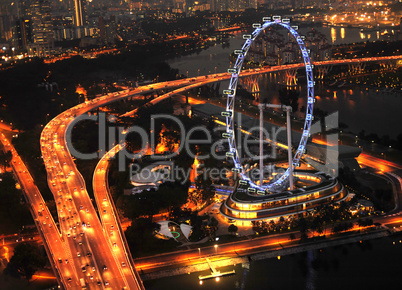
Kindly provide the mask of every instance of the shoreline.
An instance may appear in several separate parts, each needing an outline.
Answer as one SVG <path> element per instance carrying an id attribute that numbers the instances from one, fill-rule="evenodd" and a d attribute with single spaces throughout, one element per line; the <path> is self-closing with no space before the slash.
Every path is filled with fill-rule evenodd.
<path id="1" fill-rule="evenodd" d="M 248 255 L 236 257 L 237 258 L 229 257 L 216 261 L 211 261 L 214 267 L 218 268 L 227 266 L 236 265 L 242 263 L 248 263 L 251 261 L 256 261 L 271 258 L 299 253 L 307 251 L 330 247 L 368 240 L 387 237 L 392 235 L 391 231 L 387 228 L 381 227 L 379 230 L 367 232 L 368 233 L 359 233 L 348 236 L 342 236 L 331 239 L 327 239 L 299 244 L 288 247 L 271 250 L 266 250 Z M 186 274 L 208 270 L 211 269 L 205 258 L 204 261 L 194 265 L 173 267 L 174 265 L 168 266 L 172 269 L 166 269 L 144 274 L 140 274 L 142 280 L 145 281 Z M 219 256 L 211 256 L 213 257 L 220 257 Z"/>

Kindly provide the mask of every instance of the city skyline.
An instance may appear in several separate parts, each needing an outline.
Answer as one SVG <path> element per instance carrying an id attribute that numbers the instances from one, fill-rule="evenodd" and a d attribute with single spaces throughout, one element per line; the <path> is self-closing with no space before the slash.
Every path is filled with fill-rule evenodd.
<path id="1" fill-rule="evenodd" d="M 195 287 L 257 289 L 268 284 L 289 289 L 300 287 L 338 288 L 342 280 L 357 288 L 346 265 L 358 265 L 353 273 L 362 286 L 379 285 L 386 288 L 396 282 L 391 271 L 399 264 L 393 259 L 401 253 L 399 233 L 402 226 L 402 135 L 397 125 L 401 121 L 402 33 L 402 5 L 397 1 L 320 1 L 194 1 L 188 0 L 154 1 L 23 0 L 11 3 L 1 0 L 0 5 L 0 216 L 1 257 L 0 276 L 6 290 L 28 283 L 39 289 L 58 287 L 69 289 L 187 289 Z M 379 271 L 378 264 L 363 263 L 354 247 L 361 248 L 372 261 L 388 258 L 380 275 L 369 275 L 368 269 Z M 293 269 L 285 279 L 281 269 Z M 260 272 L 275 273 L 261 276 Z"/>

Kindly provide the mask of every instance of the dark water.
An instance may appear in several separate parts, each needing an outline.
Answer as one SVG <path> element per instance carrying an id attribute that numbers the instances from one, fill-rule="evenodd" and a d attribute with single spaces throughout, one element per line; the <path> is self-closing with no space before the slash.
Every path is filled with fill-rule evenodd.
<path id="1" fill-rule="evenodd" d="M 384 92 L 378 92 L 364 88 L 359 89 L 345 87 L 338 87 L 339 83 L 332 86 L 328 83 L 320 84 L 318 81 L 315 90 L 315 95 L 318 96 L 315 105 L 318 108 L 329 113 L 339 111 L 339 121 L 348 125 L 347 131 L 357 133 L 364 129 L 367 134 L 372 133 L 378 134 L 379 136 L 388 135 L 393 139 L 402 132 L 400 129 L 396 130 L 396 124 L 402 124 L 402 114 L 400 114 L 402 107 L 402 95 Z M 228 45 L 217 44 L 214 46 L 195 54 L 173 59 L 169 61 L 171 66 L 179 69 L 181 74 L 192 76 L 202 75 L 217 72 L 224 72 L 231 66 L 229 56 L 233 50 L 239 48 L 243 45 L 244 41 L 241 36 L 241 32 L 236 32 L 235 36 L 229 39 Z M 329 41 L 335 44 L 366 41 L 370 34 L 370 41 L 374 40 L 380 37 L 381 32 L 377 33 L 376 31 L 366 33 L 360 32 L 360 28 L 339 28 L 324 27 L 316 29 L 327 35 Z M 270 103 L 278 103 L 278 91 L 281 87 L 270 84 L 269 76 L 264 76 L 259 82 L 261 94 L 262 98 L 268 97 Z M 297 89 L 300 93 L 299 108 L 306 104 L 306 90 L 302 73 L 298 74 L 299 79 L 298 84 L 302 84 Z M 228 86 L 228 82 L 222 82 L 221 86 L 222 90 Z M 299 30 L 301 34 L 308 32 L 308 28 L 303 28 Z"/>
<path id="2" fill-rule="evenodd" d="M 204 281 L 203 285 L 199 285 L 198 276 L 211 273 L 207 271 L 149 281 L 144 282 L 146 289 L 170 289 L 174 290 L 185 289 L 248 289 L 252 290 L 263 289 L 271 290 L 278 289 L 326 289 L 330 290 L 349 289 L 401 289 L 402 281 L 400 274 L 402 270 L 402 248 L 401 237 L 385 238 L 334 247 L 281 257 L 279 261 L 277 258 L 251 262 L 249 272 L 239 265 L 217 269 L 222 271 L 235 269 L 236 275 L 221 278 L 219 282 L 214 280 Z"/>
<path id="3" fill-rule="evenodd" d="M 331 87 L 326 83 L 317 82 L 315 89 L 316 102 L 314 106 L 330 114 L 335 112 L 339 112 L 339 121 L 347 125 L 346 131 L 357 133 L 364 129 L 366 133 L 375 133 L 380 136 L 387 135 L 394 139 L 398 134 L 402 133 L 402 129 L 398 128 L 398 124 L 402 124 L 402 94 L 398 94 L 382 92 L 377 92 L 373 89 L 367 90 L 364 88 L 348 87 L 338 88 L 337 85 Z M 261 101 L 268 97 L 269 103 L 280 104 L 278 91 L 282 86 L 270 84 L 269 77 L 264 77 L 260 83 L 261 97 Z M 295 88 L 299 93 L 299 109 L 307 104 L 306 93 L 305 79 L 299 79 L 299 86 Z"/>
<path id="4" fill-rule="evenodd" d="M 216 72 L 225 72 L 230 66 L 229 55 L 236 49 L 240 49 L 245 41 L 242 38 L 242 32 L 238 31 L 232 33 L 236 34 L 229 41 L 229 46 L 226 44 L 218 44 L 198 53 L 182 57 L 178 57 L 168 61 L 171 66 L 179 69 L 181 73 L 185 75 L 188 70 L 188 76 L 194 76 L 206 74 L 209 72 L 214 73 L 216 68 Z M 329 43 L 334 45 L 366 41 L 368 40 L 373 41 L 379 39 L 384 31 L 361 32 L 359 28 L 322 27 L 314 28 L 324 34 L 327 38 Z M 299 33 L 301 35 L 305 35 L 311 28 L 300 28 Z M 387 32 L 392 33 L 392 31 L 388 31 Z"/>

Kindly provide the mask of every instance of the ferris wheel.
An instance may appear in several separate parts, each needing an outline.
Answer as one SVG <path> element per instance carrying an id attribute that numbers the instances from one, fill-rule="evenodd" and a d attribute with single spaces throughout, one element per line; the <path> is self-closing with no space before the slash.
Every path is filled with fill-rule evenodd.
<path id="1" fill-rule="evenodd" d="M 276 192 L 284 189 L 289 181 L 289 172 L 293 172 L 296 167 L 300 166 L 300 160 L 305 152 L 307 143 L 310 133 L 310 128 L 313 118 L 314 91 L 313 66 L 310 61 L 309 50 L 307 50 L 303 40 L 304 38 L 297 33 L 297 26 L 290 26 L 290 19 L 283 19 L 279 16 L 263 17 L 263 24 L 253 24 L 254 31 L 250 34 L 243 35 L 245 42 L 242 48 L 234 51 L 237 58 L 233 68 L 228 69 L 228 72 L 231 73 L 231 77 L 228 89 L 223 91 L 223 94 L 227 96 L 227 104 L 226 111 L 222 112 L 222 116 L 226 117 L 226 131 L 221 135 L 228 140 L 229 150 L 226 154 L 227 157 L 232 158 L 234 165 L 233 171 L 240 175 L 240 184 L 249 186 L 249 191 L 256 191 L 260 194 L 264 194 L 267 192 Z M 291 163 L 287 169 L 280 177 L 275 180 L 265 184 L 257 184 L 248 177 L 240 161 L 240 157 L 236 148 L 234 115 L 235 111 L 235 101 L 237 85 L 242 66 L 248 51 L 256 38 L 266 29 L 272 26 L 280 26 L 287 29 L 295 39 L 300 49 L 305 66 L 305 70 L 307 79 L 307 103 L 305 120 L 301 138 L 295 154 Z"/>

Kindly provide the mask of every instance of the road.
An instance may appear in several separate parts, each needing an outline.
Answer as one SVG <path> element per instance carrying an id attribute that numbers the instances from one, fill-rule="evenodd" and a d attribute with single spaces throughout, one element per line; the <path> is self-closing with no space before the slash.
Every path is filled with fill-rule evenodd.
<path id="1" fill-rule="evenodd" d="M 24 195 L 30 207 L 29 207 L 34 220 L 44 244 L 53 269 L 58 280 L 63 285 L 67 285 L 69 278 L 76 277 L 76 270 L 71 262 L 72 256 L 56 225 L 54 220 L 39 191 L 25 165 L 13 146 L 2 132 L 0 139 L 6 152 L 9 151 L 12 153 L 12 159 L 11 164 L 14 173 L 17 178 L 19 183 L 23 190 Z M 76 283 L 76 285 L 72 284 L 72 289 L 80 289 Z"/>
<path id="2" fill-rule="evenodd" d="M 48 124 L 42 132 L 41 141 L 41 148 L 48 176 L 48 183 L 56 201 L 62 235 L 66 240 L 73 255 L 73 260 L 79 279 L 83 278 L 88 286 L 92 289 L 100 288 L 121 289 L 125 288 L 134 289 L 143 289 L 142 282 L 138 280 L 127 265 L 118 260 L 116 254 L 119 250 L 111 242 L 112 236 L 119 234 L 114 230 L 104 230 L 98 218 L 97 213 L 87 192 L 84 179 L 78 171 L 71 156 L 68 151 L 65 136 L 67 127 L 74 119 L 73 115 L 90 110 L 96 105 L 89 103 L 59 115 Z M 78 279 L 71 283 L 79 283 Z"/>
<path id="3" fill-rule="evenodd" d="M 110 237 L 110 242 L 113 247 L 117 258 L 123 267 L 133 267 L 134 263 L 124 233 L 117 211 L 114 206 L 113 201 L 109 192 L 108 175 L 110 160 L 114 158 L 115 154 L 121 150 L 122 146 L 118 144 L 104 155 L 98 163 L 93 176 L 93 183 L 94 194 L 102 225 L 105 231 L 112 231 L 116 230 L 116 234 Z M 130 269 L 130 271 L 125 271 L 126 275 L 133 273 L 137 275 L 136 279 L 140 280 L 138 273 L 135 269 Z"/>
<path id="4" fill-rule="evenodd" d="M 113 203 L 102 217 L 103 221 L 109 215 L 115 219 L 113 226 L 107 222 L 102 225 L 98 218 L 97 213 L 87 192 L 84 180 L 76 167 L 67 147 L 65 135 L 68 127 L 76 117 L 103 105 L 125 98 L 138 96 L 159 89 L 168 89 L 187 84 L 189 80 L 179 80 L 140 87 L 133 90 L 109 94 L 81 104 L 62 113 L 49 122 L 44 129 L 41 136 L 41 149 L 47 172 L 49 186 L 54 196 L 59 216 L 61 233 L 66 240 L 73 257 L 73 262 L 78 276 L 66 286 L 76 285 L 81 277 L 90 288 L 104 287 L 109 288 L 118 288 L 143 289 L 143 285 L 133 264 L 129 259 L 130 255 L 126 246 L 122 230 L 114 212 Z M 62 273 L 65 277 L 68 273 Z M 100 208 L 102 214 L 104 209 Z"/>
<path id="5" fill-rule="evenodd" d="M 49 251 L 48 255 L 60 282 L 67 288 L 76 288 L 82 277 L 90 288 L 117 288 L 144 289 L 132 262 L 125 267 L 119 259 L 124 256 L 129 257 L 127 250 L 122 248 L 124 243 L 120 226 L 111 231 L 103 226 L 98 218 L 97 213 L 87 192 L 84 180 L 78 171 L 68 150 L 65 137 L 66 130 L 75 117 L 114 101 L 163 89 L 172 89 L 184 86 L 188 87 L 164 95 L 165 98 L 192 88 L 207 84 L 229 79 L 232 74 L 224 73 L 210 75 L 153 84 L 125 91 L 102 96 L 69 109 L 56 117 L 46 125 L 41 136 L 41 148 L 46 168 L 49 186 L 55 199 L 59 217 L 61 236 L 42 198 L 29 173 L 16 152 L 12 150 L 13 154 L 13 168 L 32 206 L 32 213 Z M 242 72 L 240 77 L 303 67 L 304 63 L 265 68 L 259 68 Z M 314 65 L 335 65 L 339 64 L 396 59 L 402 58 L 402 56 L 381 57 L 320 62 Z M 125 255 L 119 256 L 113 248 L 114 243 L 120 246 Z M 153 103 L 161 102 L 164 98 L 158 98 L 151 101 Z M 2 136 L 3 144 L 7 140 Z M 59 264 L 58 256 L 62 260 Z"/>
<path id="6" fill-rule="evenodd" d="M 397 170 L 402 170 L 402 166 L 396 163 L 379 158 L 372 156 L 367 154 L 361 153 L 357 159 L 358 163 L 363 166 L 374 168 L 382 172 L 391 172 Z"/>

